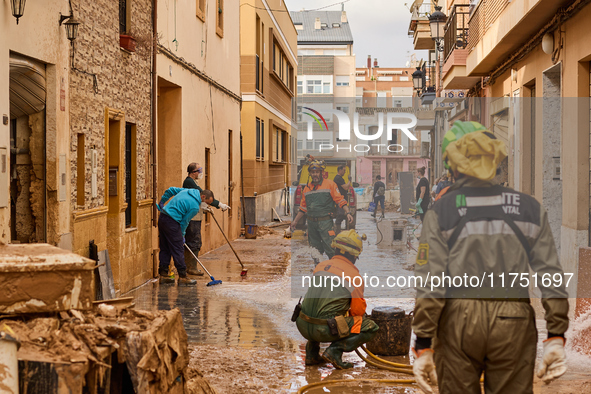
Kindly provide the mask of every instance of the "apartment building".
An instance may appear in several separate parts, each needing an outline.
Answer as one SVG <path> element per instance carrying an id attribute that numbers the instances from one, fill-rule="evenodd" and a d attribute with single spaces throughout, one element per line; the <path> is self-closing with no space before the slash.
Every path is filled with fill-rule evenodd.
<path id="1" fill-rule="evenodd" d="M 379 129 L 379 112 L 383 115 L 387 113 L 414 113 L 418 119 L 417 126 L 412 129 L 413 135 L 417 136 L 417 141 L 412 140 L 399 130 L 393 130 L 392 139 L 388 141 L 388 136 L 384 131 L 379 140 L 371 141 L 370 149 L 361 156 L 357 156 L 357 181 L 362 185 L 373 184 L 378 174 L 384 179 L 387 187 L 392 189 L 398 185 L 398 172 L 414 171 L 418 168 L 423 167 L 429 168 L 430 131 L 433 127 L 433 111 L 418 111 L 416 105 L 418 101 L 413 98 L 413 89 L 412 74 L 416 68 L 398 68 L 380 67 L 377 59 L 372 60 L 368 55 L 367 67 L 356 69 L 356 95 L 357 111 L 359 115 L 359 129 L 368 135 L 375 135 Z"/>
<path id="2" fill-rule="evenodd" d="M 245 223 L 263 224 L 272 221 L 275 216 L 273 209 L 279 214 L 286 214 L 290 183 L 295 171 L 296 157 L 296 135 L 297 125 L 295 119 L 296 75 L 298 67 L 297 54 L 297 33 L 284 0 L 242 0 L 240 18 L 241 91 L 242 99 L 241 124 L 243 147 L 242 167 L 244 183 L 245 207 Z"/>
<path id="3" fill-rule="evenodd" d="M 228 204 L 232 208 L 225 212 L 213 210 L 217 220 L 230 238 L 236 238 L 240 235 L 241 222 L 240 145 L 240 5 L 236 2 L 225 0 L 204 0 L 188 2 L 167 1 L 158 1 L 157 19 L 158 51 L 156 62 L 157 81 L 155 87 L 157 96 L 156 111 L 157 126 L 156 147 L 157 196 L 161 196 L 169 186 L 180 187 L 187 174 L 186 170 L 189 163 L 196 162 L 202 165 L 205 171 L 204 178 L 198 182 L 202 188 L 213 190 L 216 199 Z M 202 227 L 202 253 L 220 246 L 225 242 L 223 237 L 210 215 L 206 214 Z"/>
<path id="4" fill-rule="evenodd" d="M 297 32 L 298 63 L 297 78 L 297 90 L 298 102 L 296 110 L 298 118 L 297 151 L 298 158 L 302 159 L 308 154 L 326 159 L 331 158 L 347 161 L 356 155 L 349 150 L 330 150 L 320 151 L 320 145 L 338 145 L 338 123 L 335 116 L 329 113 L 322 113 L 325 123 L 312 121 L 312 117 L 301 112 L 304 107 L 312 108 L 320 113 L 326 110 L 339 110 L 346 114 L 350 115 L 355 105 L 355 55 L 353 51 L 353 38 L 345 9 L 341 11 L 310 11 L 290 12 Z M 308 127 L 313 129 L 313 138 L 307 138 Z M 348 143 L 355 145 L 354 136 Z M 354 160 L 351 168 L 354 174 Z"/>

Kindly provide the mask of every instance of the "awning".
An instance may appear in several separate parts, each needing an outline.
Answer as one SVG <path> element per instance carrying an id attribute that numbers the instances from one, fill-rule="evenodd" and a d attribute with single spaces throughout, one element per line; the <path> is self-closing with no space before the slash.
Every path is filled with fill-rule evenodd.
<path id="1" fill-rule="evenodd" d="M 10 112 L 11 118 L 16 118 L 37 113 L 41 111 L 45 108 L 46 96 L 46 77 L 45 64 L 24 56 L 16 54 L 11 54 L 9 62 L 10 82 L 9 81 L 10 104 Z"/>

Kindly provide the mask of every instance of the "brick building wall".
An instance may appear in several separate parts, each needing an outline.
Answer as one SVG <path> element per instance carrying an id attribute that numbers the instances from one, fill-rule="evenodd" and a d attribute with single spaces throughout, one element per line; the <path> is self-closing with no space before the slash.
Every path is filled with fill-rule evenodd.
<path id="1" fill-rule="evenodd" d="M 132 33 L 138 40 L 138 47 L 134 54 L 119 48 L 119 3 L 111 0 L 81 1 L 73 0 L 72 5 L 81 24 L 78 31 L 78 37 L 75 41 L 73 67 L 70 73 L 70 98 L 71 102 L 70 119 L 71 145 L 70 165 L 72 174 L 71 205 L 73 210 L 77 210 L 77 166 L 78 134 L 84 134 L 85 150 L 85 209 L 97 208 L 105 205 L 105 148 L 105 108 L 124 112 L 124 121 L 137 125 L 137 201 L 151 197 L 149 173 L 149 161 L 151 133 L 150 119 L 151 53 L 145 43 L 151 36 L 152 23 L 151 18 L 151 0 L 141 0 L 128 2 L 129 25 Z M 97 198 L 91 198 L 91 159 L 90 150 L 94 147 L 97 151 Z M 95 78 L 87 73 L 96 74 L 96 92 L 93 86 Z"/>

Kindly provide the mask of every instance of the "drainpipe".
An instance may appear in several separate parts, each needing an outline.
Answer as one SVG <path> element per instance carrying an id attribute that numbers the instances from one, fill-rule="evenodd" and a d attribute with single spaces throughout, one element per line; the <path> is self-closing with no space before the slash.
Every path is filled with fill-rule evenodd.
<path id="1" fill-rule="evenodd" d="M 151 126 L 152 130 L 152 172 L 153 170 L 152 179 L 153 183 L 152 187 L 153 191 L 152 222 L 153 227 L 157 227 L 157 206 L 158 202 L 157 183 L 157 155 L 156 132 L 156 118 L 157 110 L 156 106 L 157 88 L 157 73 L 156 68 L 157 46 L 157 0 L 152 0 L 153 12 L 152 10 L 153 27 L 152 38 L 153 42 L 152 55 L 152 90 L 151 105 L 152 115 L 151 113 L 152 122 Z"/>

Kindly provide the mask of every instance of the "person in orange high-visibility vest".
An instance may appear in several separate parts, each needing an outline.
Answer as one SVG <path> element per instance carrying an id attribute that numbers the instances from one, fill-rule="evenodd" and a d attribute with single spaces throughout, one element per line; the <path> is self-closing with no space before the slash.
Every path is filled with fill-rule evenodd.
<path id="1" fill-rule="evenodd" d="M 362 240 L 366 239 L 365 235 L 361 236 L 353 230 L 349 230 L 340 233 L 333 239 L 332 246 L 337 254 L 329 260 L 319 263 L 314 270 L 312 281 L 301 305 L 301 311 L 296 321 L 297 327 L 300 332 L 308 341 L 306 347 L 306 365 L 320 364 L 322 360 L 332 363 L 336 369 L 345 369 L 353 367 L 353 363 L 343 362 L 342 357 L 343 352 L 351 352 L 372 339 L 376 335 L 378 328 L 377 324 L 365 316 L 366 308 L 363 279 L 355 266 L 355 262 L 362 250 Z M 327 277 L 350 278 L 351 288 L 347 279 L 339 286 L 330 280 L 323 280 Z M 321 357 L 319 353 L 320 347 L 320 342 L 332 342 Z M 329 326 L 332 322 L 340 328 L 336 331 Z"/>

